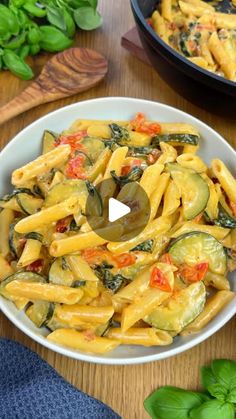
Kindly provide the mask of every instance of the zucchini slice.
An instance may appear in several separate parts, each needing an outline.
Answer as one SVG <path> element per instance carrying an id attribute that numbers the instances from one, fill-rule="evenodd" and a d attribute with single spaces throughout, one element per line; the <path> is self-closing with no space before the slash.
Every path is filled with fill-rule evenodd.
<path id="1" fill-rule="evenodd" d="M 31 305 L 30 306 L 26 311 L 26 314 L 29 318 L 35 325 L 38 328 L 46 326 L 51 319 L 53 315 L 54 311 L 54 304 L 49 302 L 43 301 L 37 301 Z"/>
<path id="2" fill-rule="evenodd" d="M 85 153 L 92 162 L 95 162 L 99 156 L 105 148 L 105 144 L 104 143 L 101 139 L 92 137 L 85 137 L 85 138 L 81 140 L 81 145 L 82 143 L 85 147 Z"/>
<path id="3" fill-rule="evenodd" d="M 76 179 L 73 179 L 69 180 L 65 180 L 62 182 L 57 184 L 50 189 L 48 194 L 44 202 L 44 207 L 49 207 L 57 204 L 67 199 L 72 196 L 78 196 L 79 201 L 83 200 L 84 204 L 85 203 L 88 196 L 88 191 L 85 182 L 82 180 Z"/>
<path id="4" fill-rule="evenodd" d="M 200 314 L 204 307 L 206 298 L 206 291 L 204 283 L 201 280 L 200 282 L 194 283 L 178 292 L 174 297 L 170 297 L 169 299 L 163 307 L 159 307 L 152 313 L 144 318 L 144 321 L 159 329 L 171 331 L 178 333 L 187 325 L 191 322 Z"/>
<path id="5" fill-rule="evenodd" d="M 29 215 L 33 214 L 37 212 L 41 209 L 43 202 L 44 201 L 40 198 L 37 198 L 26 193 L 20 193 L 16 195 L 16 199 L 18 204 L 25 214 Z"/>
<path id="6" fill-rule="evenodd" d="M 196 146 L 199 142 L 199 138 L 197 135 L 189 134 L 165 134 L 163 135 L 156 135 L 152 140 L 152 146 L 159 146 L 160 142 L 164 142 L 176 145 L 183 145 L 188 144 Z"/>
<path id="7" fill-rule="evenodd" d="M 43 135 L 42 144 L 42 154 L 44 154 L 54 149 L 56 140 L 58 138 L 58 134 L 55 133 L 51 131 L 45 130 Z"/>
<path id="8" fill-rule="evenodd" d="M 166 166 L 167 171 L 169 172 L 181 195 L 183 208 L 183 215 L 186 220 L 190 220 L 194 218 L 206 208 L 208 200 L 210 195 L 209 188 L 206 182 L 199 174 L 194 171 L 190 169 L 185 168 L 176 163 L 167 163 Z"/>
<path id="9" fill-rule="evenodd" d="M 72 286 L 75 280 L 73 273 L 70 269 L 70 268 L 66 262 L 66 258 L 60 257 L 55 260 L 52 264 L 49 271 L 49 282 L 50 282 L 54 284 L 68 286 Z"/>
<path id="10" fill-rule="evenodd" d="M 19 241 L 19 240 L 23 236 L 15 231 L 15 226 L 18 221 L 17 221 L 13 223 L 12 223 L 9 228 L 9 247 L 12 254 L 16 259 L 18 259 L 20 255 L 21 249 L 21 245 Z"/>
<path id="11" fill-rule="evenodd" d="M 174 263 L 178 265 L 185 263 L 191 266 L 195 265 L 202 262 L 208 262 L 210 271 L 219 274 L 224 275 L 226 270 L 227 257 L 223 245 L 219 242 L 212 236 L 208 233 L 195 231 L 181 235 L 177 239 L 170 243 L 168 251 L 173 259 Z"/>

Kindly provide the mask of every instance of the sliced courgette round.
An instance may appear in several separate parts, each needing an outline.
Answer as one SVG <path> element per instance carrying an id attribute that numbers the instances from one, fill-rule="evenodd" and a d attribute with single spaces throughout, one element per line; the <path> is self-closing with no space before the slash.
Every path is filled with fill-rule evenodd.
<path id="1" fill-rule="evenodd" d="M 86 137 L 81 140 L 81 144 L 83 144 L 85 148 L 85 152 L 88 157 L 93 161 L 91 162 L 95 162 L 104 149 L 105 148 L 105 144 L 104 143 L 101 139 L 92 137 Z"/>
<path id="2" fill-rule="evenodd" d="M 159 329 L 171 331 L 174 331 L 178 333 L 187 325 L 191 322 L 200 314 L 204 307 L 206 298 L 206 291 L 204 283 L 200 281 L 201 282 L 194 283 L 178 292 L 174 297 L 170 297 L 168 301 L 163 307 L 159 307 L 152 313 L 144 318 L 144 321 Z"/>
<path id="3" fill-rule="evenodd" d="M 170 174 L 179 191 L 181 195 L 183 210 L 183 215 L 186 220 L 190 220 L 194 218 L 206 208 L 210 193 L 209 188 L 206 182 L 199 174 L 194 171 L 190 169 L 185 168 L 176 163 L 166 163 L 166 169 Z"/>
<path id="4" fill-rule="evenodd" d="M 66 258 L 60 257 L 55 260 L 52 264 L 49 271 L 49 282 L 50 282 L 54 284 L 68 286 L 72 286 L 75 280 L 73 273 L 70 269 L 70 268 L 66 262 Z"/>
<path id="5" fill-rule="evenodd" d="M 54 311 L 54 304 L 50 302 L 42 301 L 37 301 L 31 305 L 30 306 L 26 311 L 26 314 L 35 325 L 38 328 L 46 326 L 51 319 L 53 315 Z"/>
<path id="6" fill-rule="evenodd" d="M 17 259 L 19 258 L 21 250 L 22 247 L 20 243 L 20 239 L 22 238 L 22 234 L 17 233 L 15 230 L 15 226 L 16 224 L 19 220 L 17 220 L 17 221 L 11 224 L 9 228 L 9 244 L 10 250 L 13 256 Z"/>
<path id="7" fill-rule="evenodd" d="M 57 184 L 50 189 L 48 194 L 44 202 L 44 207 L 49 207 L 57 204 L 67 199 L 72 196 L 77 196 L 79 201 L 83 200 L 85 203 L 88 196 L 88 191 L 86 185 L 84 181 L 79 179 L 72 179 L 70 180 L 65 180 L 62 182 Z"/>
<path id="8" fill-rule="evenodd" d="M 56 139 L 58 138 L 58 134 L 55 133 L 51 131 L 45 130 L 43 135 L 42 144 L 42 154 L 44 154 L 54 149 L 55 147 Z"/>
<path id="9" fill-rule="evenodd" d="M 18 204 L 25 214 L 29 215 L 33 214 L 37 212 L 41 209 L 43 202 L 44 201 L 40 198 L 35 197 L 30 195 L 26 193 L 20 193 L 16 195 L 16 199 Z"/>
<path id="10" fill-rule="evenodd" d="M 185 263 L 191 266 L 195 265 L 202 262 L 208 262 L 210 271 L 219 274 L 223 275 L 226 270 L 227 257 L 223 245 L 217 241 L 214 237 L 207 233 L 199 232 L 195 231 L 181 235 L 177 239 L 172 241 L 169 246 L 168 250 L 174 262 L 178 265 L 184 264 Z"/>
<path id="11" fill-rule="evenodd" d="M 162 135 L 156 135 L 152 140 L 152 145 L 159 146 L 160 142 L 164 142 L 176 145 L 182 145 L 187 144 L 194 145 L 198 145 L 199 141 L 199 137 L 197 135 L 189 134 L 166 134 Z"/>

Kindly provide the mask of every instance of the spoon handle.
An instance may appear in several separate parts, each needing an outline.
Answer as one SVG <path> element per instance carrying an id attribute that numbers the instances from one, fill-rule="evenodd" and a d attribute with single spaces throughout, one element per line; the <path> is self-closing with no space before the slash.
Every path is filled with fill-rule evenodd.
<path id="1" fill-rule="evenodd" d="M 0 125 L 4 123 L 10 119 L 24 112 L 45 102 L 45 98 L 41 91 L 32 83 L 31 85 L 24 90 L 18 95 L 6 104 L 0 107 Z"/>

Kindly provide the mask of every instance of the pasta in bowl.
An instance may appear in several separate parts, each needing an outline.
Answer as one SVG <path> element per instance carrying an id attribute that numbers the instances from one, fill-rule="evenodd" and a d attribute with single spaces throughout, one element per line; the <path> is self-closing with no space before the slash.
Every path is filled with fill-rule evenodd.
<path id="1" fill-rule="evenodd" d="M 104 363 L 134 363 L 160 359 L 180 352 L 198 343 L 216 331 L 235 313 L 233 273 L 228 276 L 227 272 L 234 269 L 235 229 L 235 180 L 231 172 L 235 158 L 228 144 L 206 125 L 186 114 L 164 105 L 134 99 L 111 98 L 95 100 L 73 105 L 55 112 L 37 121 L 17 136 L 2 152 L 2 192 L 0 220 L 1 236 L 1 259 L 0 308 L 18 327 L 43 345 L 66 355 L 85 360 Z M 136 199 L 132 192 L 135 182 L 140 183 L 150 199 L 150 218 L 142 232 L 128 240 L 107 242 L 99 233 L 105 226 L 101 214 L 101 206 L 108 197 Z M 98 228 L 92 231 L 86 219 L 86 199 L 92 190 L 95 197 L 95 215 Z M 26 156 L 22 151 L 15 159 L 7 159 L 13 149 L 21 150 L 26 141 L 29 148 Z M 104 178 L 112 180 L 109 192 L 100 190 L 99 183 Z M 119 225 L 119 220 L 114 225 L 123 239 L 129 226 Z M 209 138 L 213 138 L 222 160 L 218 159 L 211 147 Z M 12 192 L 3 184 L 10 175 L 14 188 Z M 203 149 L 203 155 L 198 153 L 198 147 Z M 41 144 L 43 131 L 43 149 Z"/>

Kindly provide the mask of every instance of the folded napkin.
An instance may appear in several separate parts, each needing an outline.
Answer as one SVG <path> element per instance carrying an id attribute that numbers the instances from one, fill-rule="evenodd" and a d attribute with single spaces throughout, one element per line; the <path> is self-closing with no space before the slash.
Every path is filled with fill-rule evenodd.
<path id="1" fill-rule="evenodd" d="M 3 419 L 119 419 L 120 417 L 110 407 L 80 391 L 67 382 L 50 366 L 35 353 L 15 341 L 4 339 L 0 339 L 0 418 Z"/>

